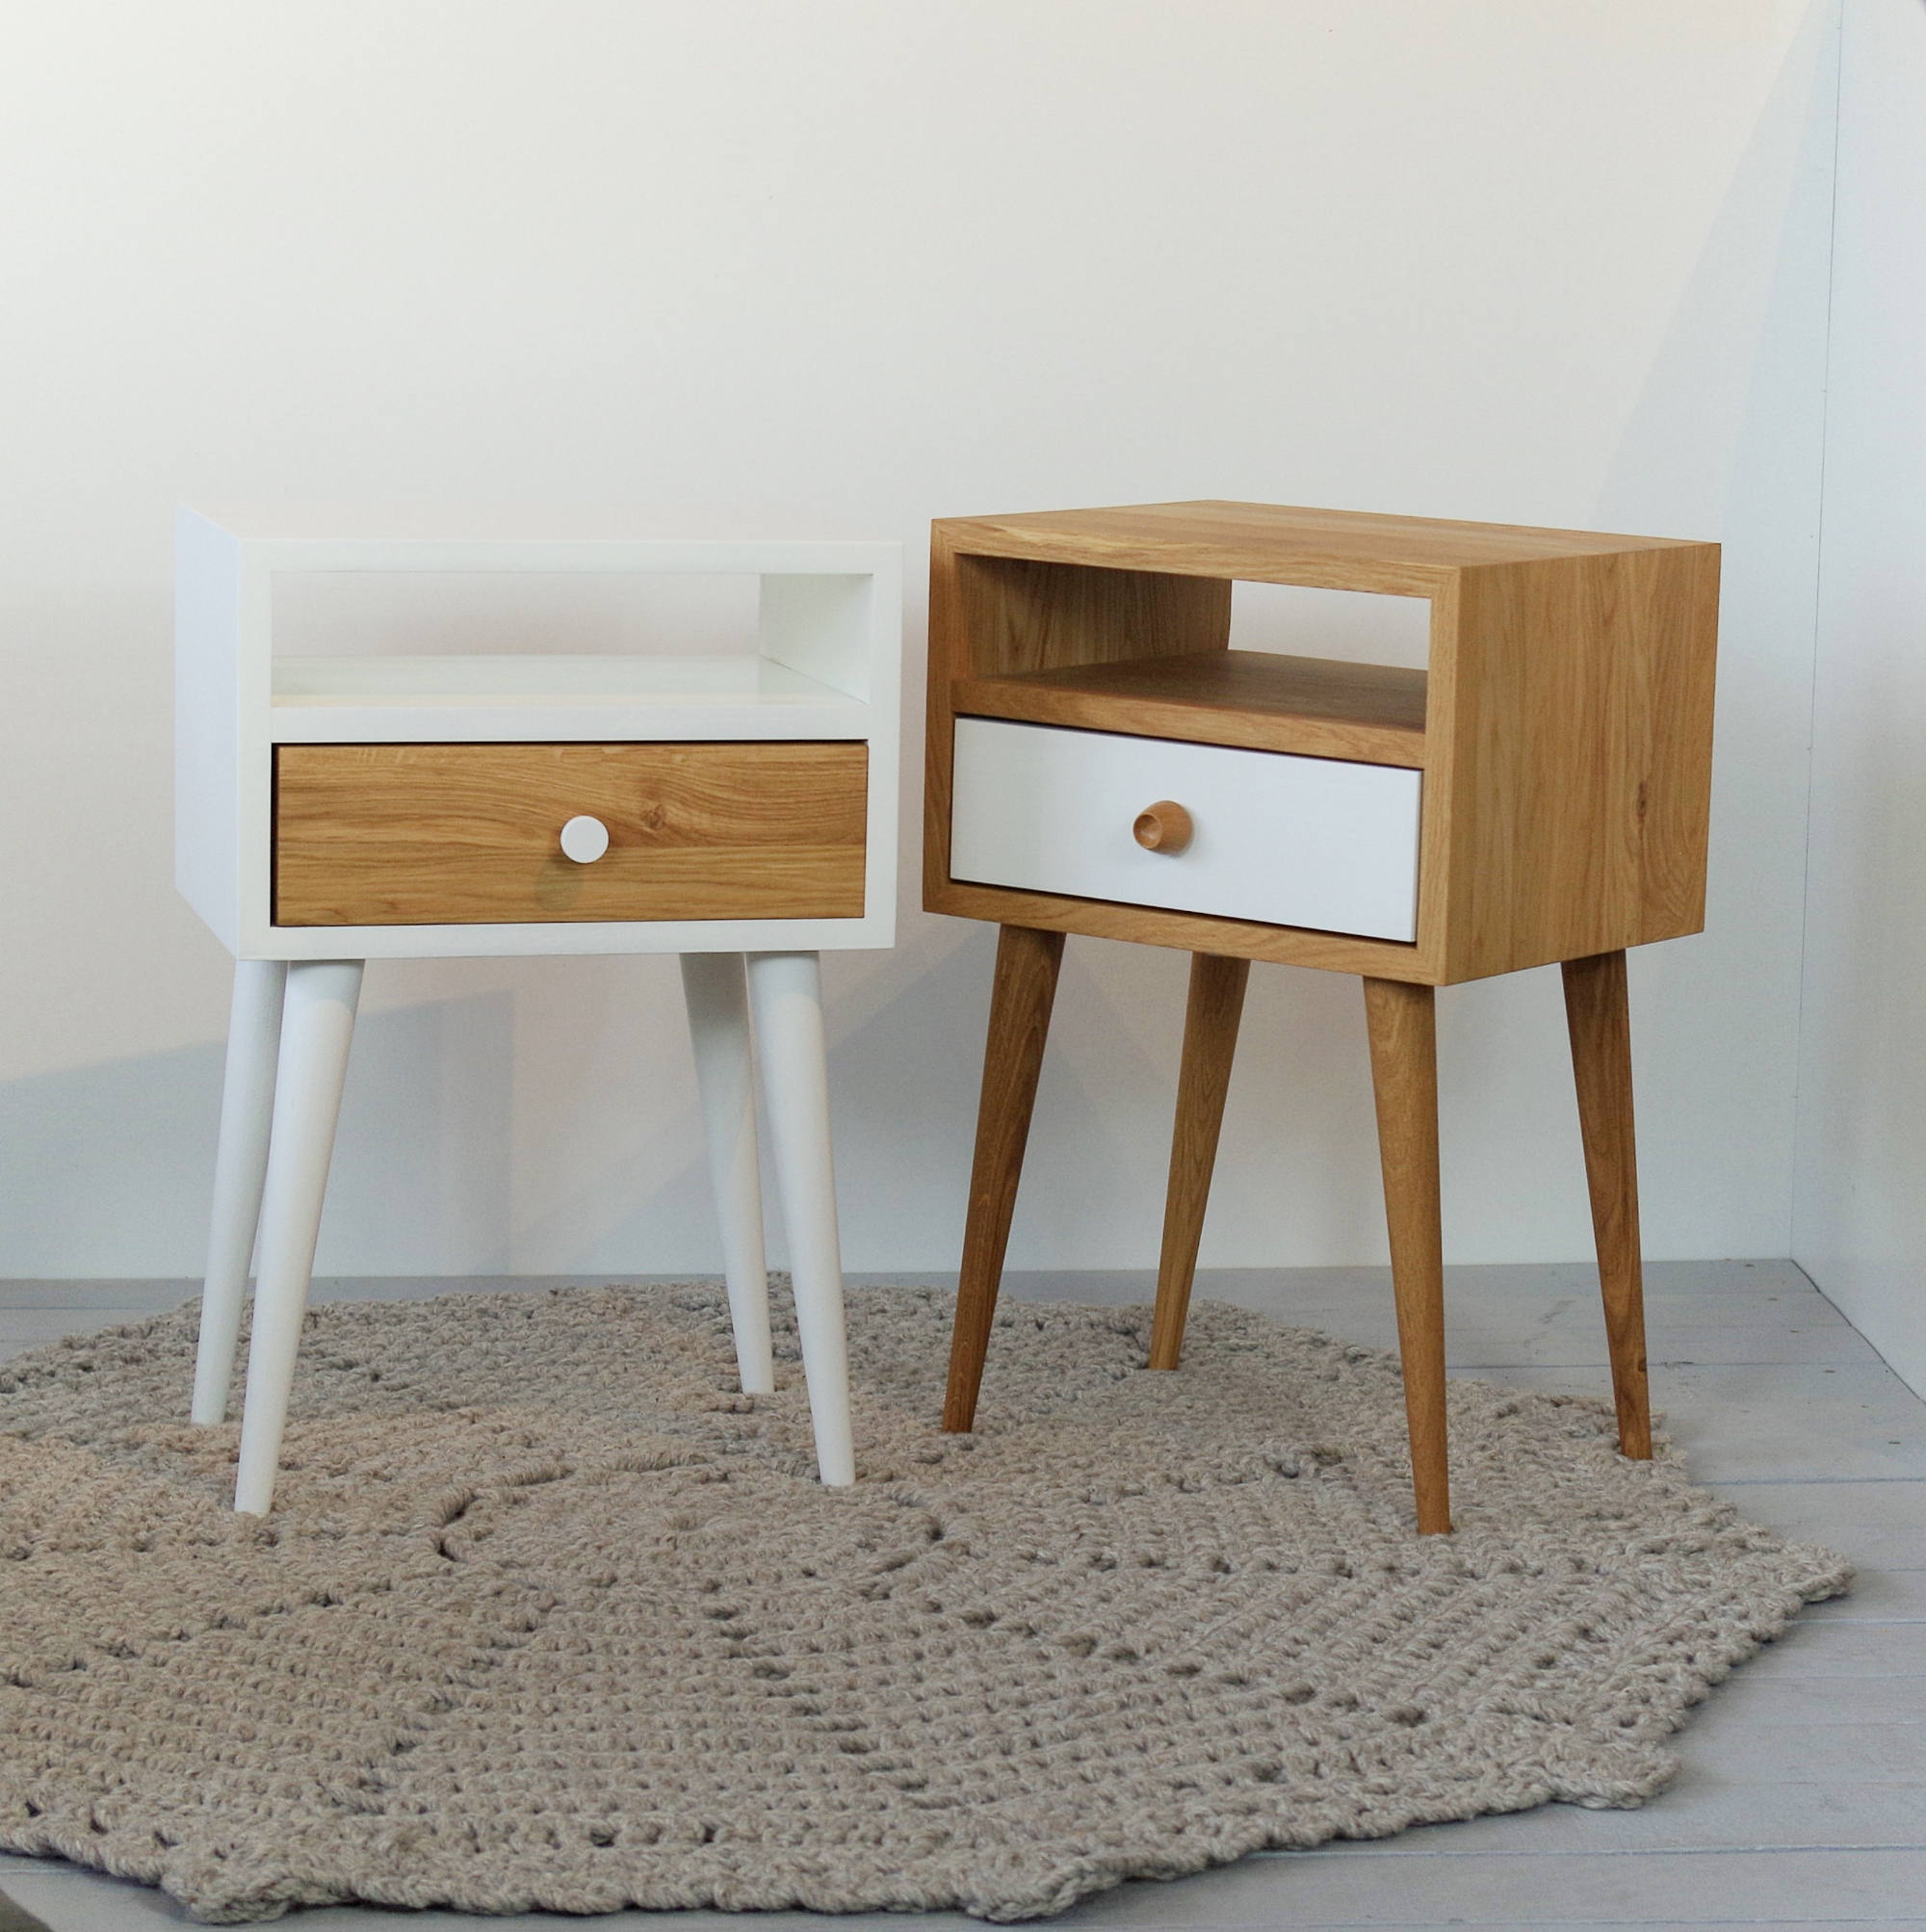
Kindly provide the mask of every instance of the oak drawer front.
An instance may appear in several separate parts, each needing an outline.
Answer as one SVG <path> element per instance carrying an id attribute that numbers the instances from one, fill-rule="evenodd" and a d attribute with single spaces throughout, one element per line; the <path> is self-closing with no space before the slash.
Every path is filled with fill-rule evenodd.
<path id="1" fill-rule="evenodd" d="M 1409 942 L 1416 938 L 1420 775 L 1418 770 L 973 718 L 955 719 L 950 875 L 961 880 Z M 1191 838 L 1182 851 L 1145 850 L 1132 832 L 1137 817 L 1158 801 L 1176 801 L 1189 816 Z"/>
<path id="2" fill-rule="evenodd" d="M 858 741 L 746 743 L 366 744 L 282 744 L 275 747 L 273 924 L 283 926 L 365 926 L 861 917 L 864 903 L 867 746 Z M 581 816 L 607 827 L 607 851 L 589 863 L 577 863 L 560 849 L 561 827 Z"/>

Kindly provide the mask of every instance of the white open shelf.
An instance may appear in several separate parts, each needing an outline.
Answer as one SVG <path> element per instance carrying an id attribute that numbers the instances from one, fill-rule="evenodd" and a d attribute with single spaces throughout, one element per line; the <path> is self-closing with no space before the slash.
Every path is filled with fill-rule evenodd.
<path id="1" fill-rule="evenodd" d="M 275 516 L 209 517 L 183 508 L 176 534 L 176 878 L 184 895 L 237 957 L 291 959 L 528 953 L 817 950 L 892 945 L 895 931 L 900 629 L 900 549 L 894 543 L 803 540 L 310 535 Z M 710 742 L 847 740 L 868 744 L 864 912 L 858 917 L 386 927 L 276 927 L 272 919 L 275 745 L 293 744 Z M 690 655 L 702 631 L 664 627 L 682 651 L 583 650 L 583 627 L 543 622 L 538 582 L 623 577 L 756 580 L 744 596 L 739 646 Z M 276 649 L 276 584 L 298 592 L 316 576 L 418 579 L 421 641 L 454 640 L 456 648 L 428 654 L 395 647 L 397 625 L 365 626 L 367 601 L 351 596 L 290 609 L 289 650 Z M 435 581 L 476 577 L 502 585 L 466 650 Z M 549 653 L 501 647 L 504 632 L 558 643 Z M 563 612 L 607 602 L 562 598 Z"/>
<path id="2" fill-rule="evenodd" d="M 268 732 L 273 743 L 489 742 L 539 738 L 552 741 L 861 740 L 870 736 L 870 706 L 846 693 L 764 655 L 488 655 L 274 658 Z"/>

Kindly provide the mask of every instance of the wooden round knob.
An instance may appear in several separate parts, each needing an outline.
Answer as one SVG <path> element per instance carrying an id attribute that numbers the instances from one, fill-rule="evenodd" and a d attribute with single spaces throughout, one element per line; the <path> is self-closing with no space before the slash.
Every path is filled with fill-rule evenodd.
<path id="1" fill-rule="evenodd" d="M 600 859 L 609 849 L 610 839 L 608 828 L 600 820 L 588 815 L 580 815 L 570 819 L 561 829 L 560 837 L 560 849 L 566 857 L 579 864 L 588 864 Z"/>
<path id="2" fill-rule="evenodd" d="M 1144 849 L 1174 855 L 1183 852 L 1193 839 L 1194 826 L 1190 814 L 1184 806 L 1168 799 L 1151 804 L 1135 818 L 1132 829 L 1134 839 Z"/>

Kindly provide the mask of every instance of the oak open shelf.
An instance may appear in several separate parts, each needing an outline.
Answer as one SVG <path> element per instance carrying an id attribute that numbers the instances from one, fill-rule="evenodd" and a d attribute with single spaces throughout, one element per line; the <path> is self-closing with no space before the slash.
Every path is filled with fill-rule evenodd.
<path id="1" fill-rule="evenodd" d="M 1405 767 L 1424 765 L 1427 673 L 1419 669 L 1244 650 L 1226 649 L 956 679 L 950 688 L 954 713 Z"/>
<path id="2" fill-rule="evenodd" d="M 1703 923 L 1719 555 L 1715 545 L 1692 541 L 1210 501 L 941 519 L 932 528 L 924 904 L 932 911 L 1437 986 L 1601 953 L 1699 930 Z M 1191 743 L 1421 772 L 1415 938 L 1265 920 L 972 877 L 952 871 L 958 718 Z M 1421 670 L 1229 648 L 1235 581 L 1424 600 L 1427 663 Z M 1074 796 L 1051 803 L 1052 823 L 1081 807 Z"/>

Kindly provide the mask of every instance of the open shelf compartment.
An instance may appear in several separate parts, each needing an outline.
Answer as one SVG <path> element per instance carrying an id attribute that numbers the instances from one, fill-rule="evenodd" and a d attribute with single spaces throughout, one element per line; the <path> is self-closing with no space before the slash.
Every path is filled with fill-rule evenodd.
<path id="1" fill-rule="evenodd" d="M 870 734 L 870 706 L 768 656 L 744 653 L 726 656 L 509 654 L 274 658 L 268 732 L 273 743 L 472 742 L 537 737 L 548 740 L 855 740 Z"/>
<path id="2" fill-rule="evenodd" d="M 956 679 L 950 689 L 955 713 L 1404 767 L 1424 765 L 1425 670 L 1249 650 L 1220 649 Z"/>
<path id="3" fill-rule="evenodd" d="M 432 516 L 392 535 L 351 513 L 204 513 L 183 507 L 176 519 L 176 881 L 188 901 L 238 958 L 270 959 L 846 949 L 893 944 L 897 861 L 901 553 L 895 543 L 846 540 L 472 535 Z M 560 919 L 549 905 L 466 922 L 276 924 L 274 902 L 278 770 L 284 750 L 362 752 L 526 746 L 534 770 L 599 762 L 546 756 L 575 746 L 636 754 L 685 745 L 728 765 L 730 744 L 787 740 L 760 764 L 787 770 L 813 742 L 837 770 L 861 772 L 845 790 L 862 808 L 861 882 L 833 912 L 789 906 L 728 917 L 700 905 Z M 646 600 L 580 591 L 585 579 L 754 580 L 723 626 L 708 622 L 695 599 L 688 620 L 634 621 Z M 313 584 L 326 579 L 408 580 L 395 598 Z M 435 801 L 410 791 L 398 819 L 420 819 Z M 503 762 L 480 757 L 455 764 L 493 770 Z"/>
<path id="4" fill-rule="evenodd" d="M 932 526 L 924 903 L 930 911 L 1442 985 L 1674 937 L 1702 928 L 1719 550 L 1698 541 L 1212 501 L 1035 511 L 941 520 Z M 1397 943 L 1358 927 L 1325 929 L 975 881 L 951 872 L 957 729 L 970 717 L 1128 738 L 1167 740 L 1422 772 L 1416 938 Z M 1425 669 L 1343 660 L 1349 618 L 1273 634 L 1287 655 L 1231 649 L 1234 584 L 1423 601 Z"/>

